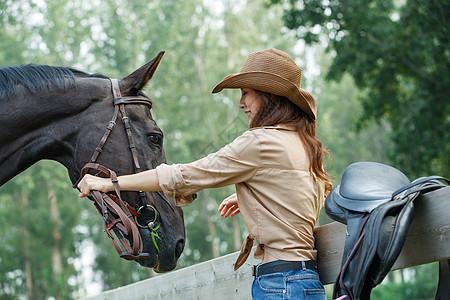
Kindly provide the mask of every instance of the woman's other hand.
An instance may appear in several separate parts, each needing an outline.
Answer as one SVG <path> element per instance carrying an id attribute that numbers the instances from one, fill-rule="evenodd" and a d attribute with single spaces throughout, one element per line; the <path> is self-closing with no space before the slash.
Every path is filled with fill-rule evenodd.
<path id="1" fill-rule="evenodd" d="M 220 215 L 226 217 L 230 216 L 233 217 L 240 213 L 240 210 L 237 203 L 237 197 L 236 193 L 235 193 L 223 200 L 219 207 L 218 211 L 221 211 Z"/>
<path id="2" fill-rule="evenodd" d="M 82 179 L 77 186 L 81 193 L 79 195 L 80 198 L 85 197 L 90 195 L 91 190 L 97 190 L 103 192 L 107 192 L 113 190 L 114 188 L 110 178 L 103 178 L 94 176 L 87 174 L 82 178 Z"/>

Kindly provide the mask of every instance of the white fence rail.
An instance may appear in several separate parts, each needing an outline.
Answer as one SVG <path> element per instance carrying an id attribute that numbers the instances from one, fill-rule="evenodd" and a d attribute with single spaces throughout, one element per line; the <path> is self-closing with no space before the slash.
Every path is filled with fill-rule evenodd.
<path id="1" fill-rule="evenodd" d="M 259 263 L 253 257 L 253 252 L 245 264 L 238 271 L 234 272 L 233 265 L 238 255 L 238 251 L 215 259 L 178 270 L 122 287 L 104 292 L 102 294 L 86 299 L 93 300 L 145 300 L 168 299 L 178 300 L 203 299 L 221 300 L 244 299 L 251 299 L 251 294 L 250 289 L 253 278 L 251 272 L 251 265 Z"/>

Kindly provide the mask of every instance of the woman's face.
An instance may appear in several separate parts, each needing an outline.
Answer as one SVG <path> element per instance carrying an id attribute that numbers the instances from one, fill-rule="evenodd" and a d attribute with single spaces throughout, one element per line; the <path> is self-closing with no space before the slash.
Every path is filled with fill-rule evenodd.
<path id="1" fill-rule="evenodd" d="M 248 88 L 244 88 L 242 89 L 241 90 L 241 98 L 239 104 L 239 108 L 243 109 L 244 111 L 248 116 L 249 123 L 250 123 L 258 111 L 261 105 L 261 100 L 260 102 L 259 94 L 253 89 Z"/>

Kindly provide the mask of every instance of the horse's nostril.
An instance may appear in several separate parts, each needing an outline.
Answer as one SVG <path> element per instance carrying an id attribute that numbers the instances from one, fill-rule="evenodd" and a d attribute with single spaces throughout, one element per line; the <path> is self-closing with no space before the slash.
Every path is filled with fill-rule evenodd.
<path id="1" fill-rule="evenodd" d="M 178 259 L 181 255 L 184 249 L 185 244 L 185 240 L 184 239 L 180 239 L 177 243 L 175 247 L 175 258 Z"/>

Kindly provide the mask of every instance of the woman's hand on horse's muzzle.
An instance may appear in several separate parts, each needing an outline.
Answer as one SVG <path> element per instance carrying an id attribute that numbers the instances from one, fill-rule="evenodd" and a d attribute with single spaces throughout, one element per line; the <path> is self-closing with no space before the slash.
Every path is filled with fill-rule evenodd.
<path id="1" fill-rule="evenodd" d="M 97 177 L 92 175 L 86 174 L 78 184 L 77 186 L 80 191 L 79 197 L 81 198 L 84 197 L 89 196 L 92 190 L 96 190 L 107 193 L 106 192 L 114 190 L 113 184 L 111 180 L 112 179 Z"/>

